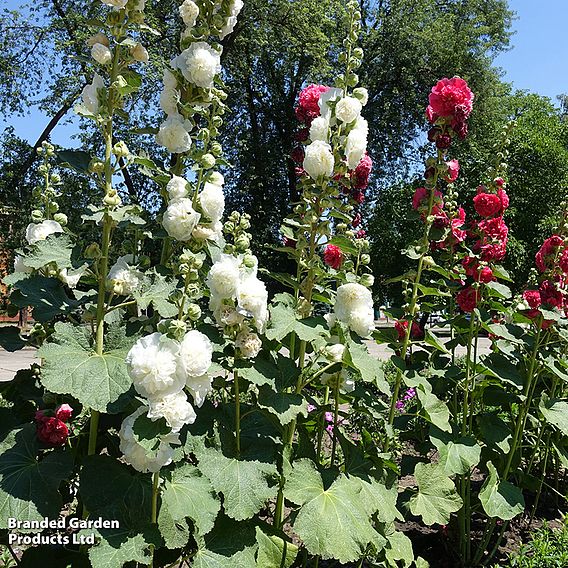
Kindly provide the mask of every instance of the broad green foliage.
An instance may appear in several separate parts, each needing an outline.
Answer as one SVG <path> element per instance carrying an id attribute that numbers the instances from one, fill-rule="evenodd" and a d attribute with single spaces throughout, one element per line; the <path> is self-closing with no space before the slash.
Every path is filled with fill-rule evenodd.
<path id="1" fill-rule="evenodd" d="M 439 453 L 439 463 L 443 468 L 445 473 L 450 476 L 456 474 L 462 475 L 470 472 L 471 468 L 478 464 L 481 456 L 481 448 L 472 437 L 465 437 L 454 440 L 450 439 L 447 435 L 435 433 L 431 434 L 431 438 Z"/>
<path id="2" fill-rule="evenodd" d="M 428 525 L 437 524 L 448 524 L 451 514 L 459 510 L 463 502 L 455 490 L 453 481 L 448 477 L 443 466 L 436 464 L 417 463 L 414 473 L 418 487 L 418 492 L 410 499 L 410 510 L 414 515 L 421 516 L 424 523 Z"/>
<path id="3" fill-rule="evenodd" d="M 148 563 L 151 558 L 149 548 L 151 544 L 159 544 L 160 540 L 156 531 L 148 531 L 148 535 L 132 533 L 126 529 L 101 529 L 96 532 L 98 544 L 89 549 L 89 558 L 93 568 L 122 568 L 126 563 L 131 562 Z M 84 535 L 88 532 L 84 530 Z"/>
<path id="4" fill-rule="evenodd" d="M 563 435 L 568 435 L 568 401 L 562 400 L 548 399 L 545 394 L 540 403 L 539 408 L 548 423 L 552 424 L 561 431 Z"/>
<path id="5" fill-rule="evenodd" d="M 42 381 L 45 387 L 53 392 L 70 394 L 86 405 L 96 410 L 111 412 L 118 407 L 120 397 L 128 391 L 132 383 L 127 372 L 125 358 L 129 348 L 114 349 L 100 355 L 95 353 L 89 343 L 89 334 L 87 330 L 78 328 L 70 324 L 56 323 L 54 342 L 44 344 L 37 354 L 44 359 L 42 374 Z"/>
<path id="6" fill-rule="evenodd" d="M 24 521 L 39 521 L 46 517 L 53 519 L 58 518 L 62 504 L 62 499 L 58 490 L 61 481 L 70 477 L 73 464 L 71 453 L 67 450 L 58 449 L 50 452 L 41 459 L 37 459 L 40 445 L 36 437 L 35 426 L 28 424 L 10 431 L 0 443 L 0 528 L 8 528 L 7 521 L 9 517 Z"/>
<path id="7" fill-rule="evenodd" d="M 525 505 L 524 499 L 520 489 L 507 481 L 500 480 L 497 471 L 492 463 L 488 462 L 489 475 L 479 493 L 479 498 L 485 512 L 491 517 L 496 517 L 505 520 L 509 520 L 522 513 Z"/>
<path id="8" fill-rule="evenodd" d="M 260 527 L 256 527 L 256 536 L 258 544 L 257 562 L 256 565 L 259 568 L 290 568 L 296 558 L 298 551 L 298 547 L 294 544 L 276 535 L 266 534 Z"/>

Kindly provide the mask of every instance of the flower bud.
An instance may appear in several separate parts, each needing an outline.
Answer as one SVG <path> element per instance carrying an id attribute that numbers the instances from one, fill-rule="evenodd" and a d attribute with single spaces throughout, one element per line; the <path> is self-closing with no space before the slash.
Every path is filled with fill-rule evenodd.
<path id="1" fill-rule="evenodd" d="M 108 38 L 103 34 L 99 32 L 99 33 L 93 35 L 88 38 L 85 42 L 87 46 L 92 48 L 94 45 L 98 43 L 110 48 L 110 44 Z"/>
<path id="2" fill-rule="evenodd" d="M 37 223 L 43 221 L 43 213 L 39 210 L 36 209 L 31 212 L 31 218 L 33 222 Z"/>
<path id="3" fill-rule="evenodd" d="M 86 247 L 83 254 L 86 259 L 96 259 L 100 257 L 101 256 L 101 252 L 98 243 L 92 243 Z"/>
<path id="4" fill-rule="evenodd" d="M 194 282 L 198 281 L 199 279 L 199 274 L 197 270 L 193 268 L 192 268 L 188 271 L 187 276 L 188 280 Z"/>
<path id="5" fill-rule="evenodd" d="M 247 250 L 250 246 L 250 241 L 249 239 L 246 235 L 242 234 L 236 239 L 235 243 L 235 247 L 239 250 L 242 251 Z"/>
<path id="6" fill-rule="evenodd" d="M 117 26 L 121 24 L 124 20 L 125 15 L 122 11 L 118 10 L 116 11 L 112 11 L 107 14 L 107 23 L 111 26 Z"/>
<path id="7" fill-rule="evenodd" d="M 54 221 L 58 222 L 61 226 L 66 226 L 68 223 L 68 218 L 66 214 L 62 213 L 56 213 L 54 216 Z"/>
<path id="8" fill-rule="evenodd" d="M 181 274 L 185 275 L 186 274 L 189 272 L 190 268 L 189 264 L 183 262 L 179 265 L 178 269 L 180 273 Z"/>
<path id="9" fill-rule="evenodd" d="M 168 334 L 176 339 L 181 339 L 185 334 L 187 330 L 187 324 L 180 320 L 170 320 L 168 327 Z"/>
<path id="10" fill-rule="evenodd" d="M 243 258 L 243 263 L 247 268 L 251 269 L 255 267 L 257 263 L 257 260 L 255 256 L 251 254 L 245 254 Z"/>
<path id="11" fill-rule="evenodd" d="M 137 43 L 131 50 L 131 55 L 134 59 L 136 61 L 143 63 L 148 63 L 149 59 L 149 55 L 146 49 L 141 43 Z"/>
<path id="12" fill-rule="evenodd" d="M 211 152 L 214 156 L 218 157 L 222 154 L 223 150 L 222 149 L 222 145 L 218 142 L 216 141 L 211 143 Z"/>
<path id="13" fill-rule="evenodd" d="M 51 174 L 50 178 L 50 182 L 54 185 L 59 185 L 61 182 L 61 178 L 59 174 L 55 172 Z"/>
<path id="14" fill-rule="evenodd" d="M 230 234 L 234 232 L 235 228 L 234 223 L 230 221 L 227 221 L 224 225 L 224 232 Z"/>
<path id="15" fill-rule="evenodd" d="M 104 162 L 97 158 L 93 158 L 90 162 L 88 168 L 91 173 L 100 173 L 104 172 L 105 166 Z"/>
<path id="16" fill-rule="evenodd" d="M 104 204 L 111 207 L 120 205 L 121 203 L 121 199 L 116 190 L 112 189 L 108 191 L 108 192 L 103 199 Z"/>
<path id="17" fill-rule="evenodd" d="M 199 305 L 194 303 L 191 303 L 188 307 L 187 312 L 188 316 L 192 321 L 196 321 L 200 319 L 201 315 L 201 309 Z"/>
<path id="18" fill-rule="evenodd" d="M 112 53 L 109 48 L 102 44 L 97 43 L 92 46 L 91 53 L 92 58 L 100 64 L 103 65 L 107 65 L 111 63 L 112 59 Z"/>
<path id="19" fill-rule="evenodd" d="M 368 265 L 370 262 L 370 255 L 368 254 L 362 254 L 360 258 L 360 263 L 363 265 Z"/>
<path id="20" fill-rule="evenodd" d="M 215 158 L 212 154 L 209 153 L 202 155 L 201 162 L 204 168 L 209 169 L 214 167 L 216 163 L 216 159 Z"/>
<path id="21" fill-rule="evenodd" d="M 47 165 L 43 164 L 41 164 L 38 168 L 38 172 L 40 175 L 44 175 L 48 173 L 49 169 Z"/>
<path id="22" fill-rule="evenodd" d="M 362 59 L 364 54 L 363 49 L 359 47 L 356 47 L 352 52 L 355 58 Z"/>
<path id="23" fill-rule="evenodd" d="M 374 283 L 374 276 L 371 274 L 363 274 L 360 278 L 360 284 L 368 288 L 372 287 Z"/>
<path id="24" fill-rule="evenodd" d="M 112 149 L 112 153 L 118 157 L 127 157 L 130 153 L 128 148 L 124 141 L 119 141 L 114 145 Z"/>
<path id="25" fill-rule="evenodd" d="M 359 100 L 364 107 L 367 104 L 368 100 L 368 93 L 367 89 L 362 87 L 358 87 L 353 90 L 353 96 Z"/>

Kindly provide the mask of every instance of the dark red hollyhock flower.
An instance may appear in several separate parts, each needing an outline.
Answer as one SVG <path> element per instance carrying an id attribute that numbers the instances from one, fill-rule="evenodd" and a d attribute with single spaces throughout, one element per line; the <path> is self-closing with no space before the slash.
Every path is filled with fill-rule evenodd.
<path id="1" fill-rule="evenodd" d="M 460 139 L 465 139 L 468 133 L 468 123 L 464 120 L 453 120 L 451 125 L 453 131 L 457 134 Z"/>
<path id="2" fill-rule="evenodd" d="M 355 236 L 357 239 L 361 239 L 366 237 L 366 232 L 364 229 L 360 229 L 355 235 Z"/>
<path id="3" fill-rule="evenodd" d="M 441 134 L 436 138 L 435 143 L 436 147 L 439 149 L 443 150 L 448 149 L 451 145 L 452 139 L 450 135 L 448 134 Z"/>
<path id="4" fill-rule="evenodd" d="M 490 267 L 483 267 L 479 273 L 479 282 L 484 283 L 488 283 L 496 280 Z"/>
<path id="5" fill-rule="evenodd" d="M 553 259 L 557 252 L 560 246 L 564 246 L 564 241 L 562 237 L 558 235 L 552 235 L 551 237 L 547 238 L 535 256 L 536 265 L 540 272 L 545 272 L 549 264 L 549 261 Z"/>
<path id="6" fill-rule="evenodd" d="M 438 126 L 434 126 L 428 130 L 427 136 L 429 141 L 434 143 L 437 139 L 442 133 L 442 129 Z"/>
<path id="7" fill-rule="evenodd" d="M 295 174 L 297 177 L 301 177 L 306 174 L 305 170 L 303 168 L 299 167 L 295 167 Z"/>
<path id="8" fill-rule="evenodd" d="M 464 267 L 466 275 L 476 280 L 479 268 L 479 264 L 478 260 L 474 257 L 466 256 L 462 261 L 462 266 Z"/>
<path id="9" fill-rule="evenodd" d="M 319 101 L 320 95 L 330 89 L 329 87 L 321 85 L 312 84 L 303 89 L 300 93 L 298 99 L 298 104 L 295 109 L 295 113 L 298 120 L 308 125 L 310 125 L 314 118 L 320 115 Z"/>
<path id="10" fill-rule="evenodd" d="M 460 291 L 456 296 L 456 301 L 461 310 L 468 313 L 472 312 L 478 304 L 480 298 L 479 291 L 469 286 Z"/>
<path id="11" fill-rule="evenodd" d="M 337 270 L 341 267 L 344 258 L 341 249 L 337 246 L 332 244 L 328 244 L 325 249 L 324 254 L 324 262 L 329 266 Z"/>
<path id="12" fill-rule="evenodd" d="M 558 261 L 558 263 L 562 271 L 566 274 L 568 274 L 568 248 L 565 248 L 560 255 Z"/>
<path id="13" fill-rule="evenodd" d="M 502 209 L 502 202 L 498 195 L 496 194 L 482 192 L 478 192 L 476 196 L 473 198 L 474 208 L 479 215 L 483 217 L 493 217 L 493 216 L 501 213 Z"/>
<path id="14" fill-rule="evenodd" d="M 405 338 L 408 327 L 408 321 L 404 320 L 396 320 L 395 323 L 395 329 L 397 332 L 399 342 Z M 425 335 L 424 331 L 422 329 L 416 322 L 412 322 L 411 331 L 411 339 L 423 339 Z"/>
<path id="15" fill-rule="evenodd" d="M 284 236 L 283 238 L 283 242 L 284 246 L 295 249 L 297 245 L 297 241 L 288 237 Z"/>
<path id="16" fill-rule="evenodd" d="M 296 146 L 292 151 L 290 155 L 291 159 L 296 163 L 300 164 L 303 163 L 304 158 L 305 154 L 304 150 L 302 146 Z"/>
<path id="17" fill-rule="evenodd" d="M 294 136 L 294 139 L 299 142 L 303 142 L 307 140 L 309 137 L 309 129 L 307 128 L 302 128 L 297 131 Z"/>
<path id="18" fill-rule="evenodd" d="M 365 197 L 363 192 L 359 190 L 355 191 L 354 190 L 351 194 L 352 198 L 359 204 L 361 204 L 365 201 Z"/>
<path id="19" fill-rule="evenodd" d="M 353 218 L 352 223 L 351 223 L 354 228 L 358 227 L 360 225 L 362 218 L 361 213 L 359 212 L 357 212 L 355 216 Z"/>
<path id="20" fill-rule="evenodd" d="M 351 179 L 353 188 L 358 189 L 364 189 L 368 186 L 369 178 L 372 168 L 373 163 L 371 157 L 366 153 L 362 158 L 354 170 L 351 171 Z"/>
<path id="21" fill-rule="evenodd" d="M 40 441 L 50 446 L 61 446 L 65 443 L 69 435 L 69 430 L 65 423 L 61 420 L 55 417 L 45 417 L 45 416 L 36 423 L 37 429 L 37 436 Z"/>
<path id="22" fill-rule="evenodd" d="M 56 418 L 65 422 L 69 421 L 72 416 L 73 412 L 73 408 L 67 404 L 60 404 L 55 410 L 55 414 Z"/>
<path id="23" fill-rule="evenodd" d="M 549 280 L 546 280 L 541 283 L 539 290 L 542 303 L 553 307 L 558 308 L 562 307 L 563 303 L 563 295 L 562 291 L 558 289 L 554 283 Z"/>
<path id="24" fill-rule="evenodd" d="M 442 210 L 434 216 L 433 226 L 438 229 L 443 229 L 449 226 L 450 225 L 450 221 L 446 213 Z"/>
<path id="25" fill-rule="evenodd" d="M 541 298 L 539 290 L 526 290 L 523 294 L 523 298 L 532 309 L 538 308 L 541 304 Z"/>

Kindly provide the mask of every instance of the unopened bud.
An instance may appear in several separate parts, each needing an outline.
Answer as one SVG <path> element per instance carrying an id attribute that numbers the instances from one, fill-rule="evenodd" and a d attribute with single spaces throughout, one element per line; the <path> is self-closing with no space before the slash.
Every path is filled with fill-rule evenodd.
<path id="1" fill-rule="evenodd" d="M 194 303 L 191 303 L 188 307 L 187 312 L 188 316 L 192 321 L 196 321 L 200 319 L 201 315 L 201 309 L 199 305 Z"/>
<path id="2" fill-rule="evenodd" d="M 88 167 L 90 172 L 95 173 L 100 173 L 104 172 L 105 166 L 105 165 L 101 160 L 97 158 L 93 158 L 90 162 Z"/>
<path id="3" fill-rule="evenodd" d="M 257 260 L 255 256 L 251 254 L 245 254 L 243 258 L 243 263 L 246 267 L 251 269 L 255 267 L 257 264 Z"/>
<path id="4" fill-rule="evenodd" d="M 241 235 L 236 239 L 235 244 L 236 248 L 241 251 L 247 250 L 250 246 L 250 241 L 248 237 L 244 235 Z"/>
<path id="5" fill-rule="evenodd" d="M 31 218 L 33 222 L 41 222 L 43 219 L 43 213 L 39 210 L 36 209 L 31 212 Z"/>
<path id="6" fill-rule="evenodd" d="M 117 206 L 121 204 L 121 199 L 116 190 L 112 189 L 104 196 L 103 200 L 104 204 L 111 207 Z"/>
<path id="7" fill-rule="evenodd" d="M 66 214 L 62 213 L 56 213 L 54 216 L 54 221 L 58 222 L 61 226 L 66 226 L 68 223 L 68 218 Z"/>
<path id="8" fill-rule="evenodd" d="M 202 155 L 201 162 L 204 168 L 209 169 L 214 167 L 216 163 L 216 159 L 215 158 L 212 154 L 209 153 Z"/>
<path id="9" fill-rule="evenodd" d="M 374 276 L 371 274 L 365 274 L 360 277 L 360 284 L 368 288 L 372 287 L 374 283 Z"/>
<path id="10" fill-rule="evenodd" d="M 87 259 L 96 259 L 100 257 L 101 253 L 98 243 L 92 243 L 85 248 L 84 253 L 84 257 Z"/>
<path id="11" fill-rule="evenodd" d="M 366 254 L 362 254 L 360 258 L 360 263 L 363 265 L 368 265 L 370 262 L 370 255 Z"/>
<path id="12" fill-rule="evenodd" d="M 127 157 L 130 153 L 128 148 L 124 141 L 119 141 L 114 145 L 112 149 L 112 153 L 118 157 Z"/>

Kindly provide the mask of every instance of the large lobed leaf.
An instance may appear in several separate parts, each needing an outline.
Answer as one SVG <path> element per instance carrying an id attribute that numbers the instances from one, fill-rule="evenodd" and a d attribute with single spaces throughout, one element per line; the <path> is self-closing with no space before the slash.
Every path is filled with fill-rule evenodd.
<path id="1" fill-rule="evenodd" d="M 521 490 L 507 481 L 501 481 L 495 467 L 492 462 L 488 462 L 487 465 L 489 471 L 489 475 L 485 481 L 479 493 L 479 498 L 484 510 L 489 517 L 495 517 L 504 520 L 509 520 L 522 513 L 525 507 L 524 499 Z"/>

